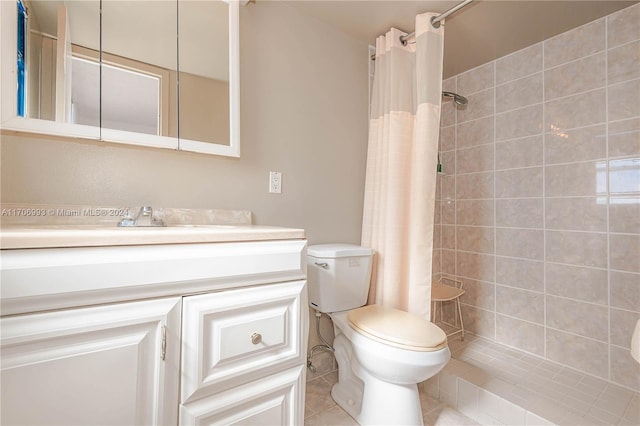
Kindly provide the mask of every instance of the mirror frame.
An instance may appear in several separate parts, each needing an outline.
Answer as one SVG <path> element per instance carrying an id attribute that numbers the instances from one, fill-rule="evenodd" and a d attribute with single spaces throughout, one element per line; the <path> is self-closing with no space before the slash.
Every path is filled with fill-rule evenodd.
<path id="1" fill-rule="evenodd" d="M 239 42 L 239 0 L 222 0 L 229 5 L 229 124 L 230 136 L 229 145 L 223 145 L 174 137 L 151 135 L 84 125 L 21 117 L 17 115 L 17 101 L 14 93 L 17 86 L 17 71 L 15 61 L 17 54 L 17 23 L 15 2 L 3 0 L 0 3 L 0 27 L 1 31 L 0 46 L 0 130 L 9 130 L 18 132 L 50 135 L 71 138 L 79 138 L 131 145 L 170 149 L 233 157 L 240 157 L 240 101 Z"/>

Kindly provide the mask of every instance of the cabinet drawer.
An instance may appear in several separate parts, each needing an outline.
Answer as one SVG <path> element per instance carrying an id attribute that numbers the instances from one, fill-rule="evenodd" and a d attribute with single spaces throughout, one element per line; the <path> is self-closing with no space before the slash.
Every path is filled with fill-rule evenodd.
<path id="1" fill-rule="evenodd" d="M 216 392 L 271 374 L 286 367 L 304 364 L 303 348 L 308 331 L 306 309 L 306 281 L 296 281 L 187 297 L 183 298 L 182 351 L 182 381 L 181 402 L 186 403 Z"/>
<path id="2" fill-rule="evenodd" d="M 299 366 L 246 384 L 181 406 L 180 411 L 180 425 L 240 425 L 244 426 L 279 425 L 302 425 L 304 409 L 304 366 Z"/>

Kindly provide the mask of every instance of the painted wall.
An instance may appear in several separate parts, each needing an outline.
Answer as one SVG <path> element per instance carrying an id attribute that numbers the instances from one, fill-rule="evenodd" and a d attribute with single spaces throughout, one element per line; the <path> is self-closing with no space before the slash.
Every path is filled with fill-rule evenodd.
<path id="1" fill-rule="evenodd" d="M 2 202 L 102 205 L 141 205 L 252 210 L 256 224 L 306 228 L 310 244 L 336 241 L 358 243 L 360 239 L 368 121 L 367 45 L 352 38 L 302 13 L 284 2 L 260 2 L 241 9 L 241 122 L 242 156 L 236 159 L 188 153 L 40 137 L 28 137 L 3 134 L 1 146 Z M 268 175 L 271 170 L 283 173 L 283 191 L 281 195 L 268 193 Z"/>
<path id="2" fill-rule="evenodd" d="M 465 327 L 477 334 L 636 390 L 640 387 L 640 367 L 629 355 L 631 334 L 640 314 L 640 5 L 636 5 L 444 81 L 444 88 L 469 97 L 467 109 L 455 109 L 450 101 L 443 108 L 440 148 L 445 175 L 440 176 L 440 210 L 436 213 L 435 267 L 464 281 L 466 291 L 463 308 Z"/>

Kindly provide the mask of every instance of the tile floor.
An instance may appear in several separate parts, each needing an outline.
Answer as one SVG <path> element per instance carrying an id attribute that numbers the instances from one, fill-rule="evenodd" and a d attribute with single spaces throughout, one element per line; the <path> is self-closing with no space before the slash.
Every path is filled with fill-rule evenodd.
<path id="1" fill-rule="evenodd" d="M 430 382 L 440 380 L 440 391 L 448 374 L 459 377 L 483 390 L 487 390 L 500 399 L 510 402 L 555 424 L 564 425 L 640 425 L 640 393 L 634 391 L 524 352 L 513 349 L 482 338 L 467 334 L 463 343 L 459 338 L 450 339 L 449 344 L 453 359 L 438 377 Z M 448 398 L 440 392 L 439 397 L 464 414 L 475 417 L 459 403 Z M 434 387 L 427 385 L 427 389 L 431 388 L 432 395 Z"/>
<path id="2" fill-rule="evenodd" d="M 331 372 L 308 381 L 306 389 L 305 426 L 356 426 L 359 424 L 354 420 L 333 401 L 330 394 L 331 387 L 337 380 L 337 372 Z M 477 425 L 478 423 L 464 416 L 447 405 L 421 391 L 420 395 L 424 422 L 425 425 Z"/>
<path id="3" fill-rule="evenodd" d="M 508 401 L 525 410 L 558 425 L 640 425 L 640 394 L 631 390 L 526 353 L 466 333 L 464 342 L 457 336 L 450 338 L 449 343 L 453 359 L 440 375 L 421 386 L 421 399 L 425 425 L 471 425 L 496 423 L 487 418 L 480 419 L 475 417 L 469 407 L 459 403 L 457 395 L 447 395 L 442 393 L 444 381 L 452 377 L 459 377 L 470 383 L 490 392 L 500 400 Z M 332 372 L 312 379 L 307 382 L 305 425 L 358 425 L 355 421 L 334 402 L 330 395 L 331 386 L 337 381 L 337 372 Z M 443 403 L 433 396 L 439 396 Z"/>

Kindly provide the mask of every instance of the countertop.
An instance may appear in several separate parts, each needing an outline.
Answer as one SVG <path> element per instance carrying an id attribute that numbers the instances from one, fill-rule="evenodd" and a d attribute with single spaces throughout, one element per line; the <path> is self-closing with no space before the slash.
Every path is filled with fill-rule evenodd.
<path id="1" fill-rule="evenodd" d="M 203 243 L 305 239 L 305 232 L 301 229 L 268 226 L 248 225 L 182 225 L 162 227 L 112 227 L 88 225 L 12 225 L 0 227 L 0 249 L 52 248 L 61 247 L 90 247 L 134 245 Z"/>
<path id="2" fill-rule="evenodd" d="M 185 244 L 305 239 L 305 231 L 300 229 L 270 226 L 261 226 L 252 224 L 252 213 L 246 210 L 197 209 L 185 208 L 153 208 L 153 218 L 165 221 L 167 227 L 117 227 L 118 222 L 125 217 L 135 218 L 142 206 L 98 206 L 1 203 L 0 249 L 65 248 L 173 244 Z"/>

